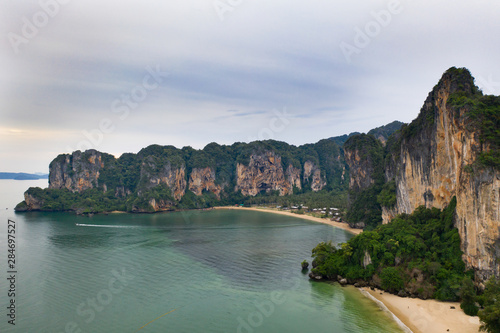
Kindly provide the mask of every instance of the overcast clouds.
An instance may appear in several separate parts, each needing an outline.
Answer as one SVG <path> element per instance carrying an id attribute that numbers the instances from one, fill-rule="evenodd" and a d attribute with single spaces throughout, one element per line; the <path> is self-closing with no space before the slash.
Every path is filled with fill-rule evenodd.
<path id="1" fill-rule="evenodd" d="M 448 67 L 457 66 L 469 68 L 486 93 L 500 94 L 499 42 L 500 32 L 500 3 L 496 1 L 400 1 L 397 7 L 394 1 L 196 0 L 170 1 L 126 1 L 62 0 L 30 1 L 2 0 L 0 6 L 2 40 L 0 55 L 0 171 L 48 172 L 48 164 L 57 154 L 88 146 L 118 155 L 124 152 L 135 152 L 152 143 L 200 148 L 213 141 L 223 144 L 269 137 L 298 145 L 353 131 L 365 131 L 397 119 L 408 122 L 415 118 L 427 95 Z M 347 59 L 341 47 L 348 44 L 358 49 Z M 358 29 L 369 29 L 369 40 L 356 39 Z M 378 24 L 373 13 L 393 13 L 379 18 Z M 25 27 L 32 23 L 37 31 Z M 84 134 L 92 133 L 90 141 Z"/>

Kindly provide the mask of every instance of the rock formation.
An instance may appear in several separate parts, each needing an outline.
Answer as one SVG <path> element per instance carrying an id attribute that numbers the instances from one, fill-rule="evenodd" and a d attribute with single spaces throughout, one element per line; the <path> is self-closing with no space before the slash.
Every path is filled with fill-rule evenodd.
<path id="1" fill-rule="evenodd" d="M 193 168 L 189 177 L 189 190 L 199 196 L 202 195 L 203 191 L 208 191 L 213 192 L 220 200 L 220 194 L 222 190 L 222 186 L 216 184 L 215 173 L 215 169 L 208 167 L 204 168 Z"/>
<path id="2" fill-rule="evenodd" d="M 457 94 L 472 95 L 478 93 L 473 80 L 468 71 L 462 70 L 458 73 L 454 70 L 447 71 L 426 100 L 419 116 L 403 133 L 410 133 L 401 138 L 401 143 L 392 154 L 387 176 L 396 180 L 397 190 L 397 203 L 393 211 L 386 210 L 385 219 L 400 213 L 410 213 L 419 206 L 443 208 L 448 205 L 453 196 L 457 197 L 456 224 L 461 237 L 464 260 L 468 267 L 474 268 L 479 279 L 484 281 L 492 274 L 500 275 L 500 266 L 498 260 L 500 256 L 500 172 L 492 167 L 475 165 L 480 152 L 490 149 L 480 139 L 480 132 L 472 122 L 468 107 L 455 107 L 449 104 L 450 95 Z"/>

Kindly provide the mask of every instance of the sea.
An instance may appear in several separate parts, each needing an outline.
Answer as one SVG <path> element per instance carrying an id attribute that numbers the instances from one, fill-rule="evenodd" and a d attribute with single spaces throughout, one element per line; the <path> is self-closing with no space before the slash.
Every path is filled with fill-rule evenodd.
<path id="1" fill-rule="evenodd" d="M 310 281 L 306 272 L 302 272 L 300 263 L 304 260 L 311 262 L 311 251 L 319 242 L 330 241 L 336 244 L 347 241 L 352 235 L 342 229 L 297 218 L 262 212 L 225 210 L 193 211 L 151 214 L 114 214 L 85 217 L 69 213 L 15 213 L 13 209 L 23 198 L 24 191 L 30 187 L 47 187 L 47 180 L 0 180 L 0 332 L 80 333 L 85 332 L 184 332 L 188 333 L 225 332 L 245 333 L 298 332 L 403 332 L 389 314 L 353 287 L 342 287 L 335 283 Z"/>

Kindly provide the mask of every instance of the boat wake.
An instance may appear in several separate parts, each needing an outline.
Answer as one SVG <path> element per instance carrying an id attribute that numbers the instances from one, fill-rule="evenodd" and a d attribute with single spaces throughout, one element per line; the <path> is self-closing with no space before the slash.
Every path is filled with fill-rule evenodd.
<path id="1" fill-rule="evenodd" d="M 105 225 L 87 224 L 83 224 L 77 223 L 74 225 L 81 227 L 93 227 L 110 228 L 139 228 L 142 226 L 133 226 L 115 225 Z"/>

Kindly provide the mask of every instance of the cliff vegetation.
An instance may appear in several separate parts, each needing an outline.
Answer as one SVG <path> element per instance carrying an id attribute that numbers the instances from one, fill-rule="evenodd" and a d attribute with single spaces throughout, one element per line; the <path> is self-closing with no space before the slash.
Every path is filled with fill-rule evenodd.
<path id="1" fill-rule="evenodd" d="M 474 296 L 475 290 L 472 284 L 473 272 L 467 270 L 461 258 L 460 239 L 458 231 L 454 226 L 456 199 L 455 197 L 448 207 L 442 210 L 419 207 L 410 215 L 404 214 L 397 216 L 391 223 L 379 226 L 372 231 L 366 231 L 337 247 L 330 243 L 321 243 L 312 250 L 313 260 L 312 278 L 321 277 L 332 280 L 344 278 L 351 284 L 371 285 L 401 296 L 411 296 L 425 299 L 430 298 L 446 301 L 458 301 L 468 286 L 472 285 Z"/>

